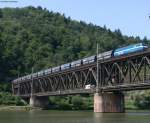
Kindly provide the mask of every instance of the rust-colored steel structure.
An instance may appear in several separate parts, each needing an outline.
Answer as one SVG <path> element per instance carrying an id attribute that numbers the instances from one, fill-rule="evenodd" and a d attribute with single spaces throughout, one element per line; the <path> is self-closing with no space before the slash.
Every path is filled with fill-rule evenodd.
<path id="1" fill-rule="evenodd" d="M 33 96 L 39 96 L 60 95 L 78 94 L 85 93 L 95 93 L 97 85 L 96 86 L 97 74 L 97 67 L 96 62 L 94 63 L 79 66 L 75 68 L 71 68 L 63 71 L 61 71 L 40 77 L 34 78 L 33 79 L 15 82 L 12 82 L 12 86 L 13 94 L 23 97 L 30 97 L 31 95 L 31 91 Z M 119 57 L 115 57 L 110 59 L 99 61 L 99 77 L 99 81 L 98 88 L 99 92 L 109 92 L 137 90 L 150 88 L 150 49 L 145 50 L 147 51 L 139 52 Z M 93 85 L 91 89 L 86 89 L 85 86 L 89 84 Z"/>

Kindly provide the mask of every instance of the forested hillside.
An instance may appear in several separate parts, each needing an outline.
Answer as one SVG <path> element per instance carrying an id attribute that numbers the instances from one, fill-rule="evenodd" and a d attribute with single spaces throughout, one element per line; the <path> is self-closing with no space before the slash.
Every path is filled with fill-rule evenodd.
<path id="1" fill-rule="evenodd" d="M 129 44 L 137 42 L 143 42 L 147 43 L 148 42 L 146 38 L 142 40 L 138 37 L 131 37 L 123 36 L 120 30 L 112 31 L 106 28 L 106 26 L 102 27 L 97 26 L 93 24 L 87 24 L 86 22 L 73 20 L 69 17 L 65 17 L 65 16 L 58 13 L 51 12 L 47 10 L 40 7 L 35 8 L 33 7 L 28 7 L 24 8 L 8 8 L 0 9 L 0 82 L 10 82 L 11 80 L 19 75 L 21 76 L 27 74 L 31 72 L 31 67 L 34 66 L 34 70 L 36 71 L 64 63 L 94 54 L 95 54 L 96 50 L 96 42 L 99 42 L 100 46 L 100 52 L 112 49 Z"/>

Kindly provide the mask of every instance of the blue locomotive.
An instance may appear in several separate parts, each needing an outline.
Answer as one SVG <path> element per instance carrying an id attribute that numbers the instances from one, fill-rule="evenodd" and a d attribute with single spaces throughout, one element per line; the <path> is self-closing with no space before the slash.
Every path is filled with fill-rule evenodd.
<path id="1" fill-rule="evenodd" d="M 142 43 L 137 43 L 139 44 L 135 44 L 124 47 L 116 49 L 117 50 L 114 50 L 113 56 L 115 57 L 128 54 L 131 53 L 142 51 L 143 51 L 143 50 L 148 48 L 148 46 L 147 46 Z"/>
<path id="2" fill-rule="evenodd" d="M 149 46 L 147 46 L 142 43 L 139 43 L 131 45 L 125 47 L 114 49 L 116 50 L 112 50 L 98 54 L 98 56 L 95 55 L 74 61 L 70 63 L 63 64 L 63 65 L 51 68 L 35 73 L 22 77 L 19 78 L 15 80 L 13 80 L 17 82 L 17 81 L 29 79 L 42 76 L 45 75 L 47 75 L 53 73 L 58 72 L 72 68 L 74 68 L 82 65 L 89 64 L 94 62 L 98 59 L 99 61 L 109 59 L 113 57 L 118 57 L 120 56 L 129 54 L 137 52 L 143 51 L 149 48 L 147 47 Z"/>

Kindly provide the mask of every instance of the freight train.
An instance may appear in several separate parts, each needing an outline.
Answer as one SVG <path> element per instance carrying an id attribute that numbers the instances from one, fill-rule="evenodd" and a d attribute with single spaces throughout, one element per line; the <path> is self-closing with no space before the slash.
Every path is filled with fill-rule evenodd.
<path id="1" fill-rule="evenodd" d="M 40 71 L 26 76 L 24 76 L 14 80 L 16 82 L 21 80 L 25 80 L 33 78 L 38 77 L 45 75 L 62 71 L 72 68 L 73 68 L 83 65 L 93 63 L 97 61 L 98 59 L 99 61 L 109 59 L 114 57 L 118 57 L 123 55 L 127 55 L 133 53 L 143 51 L 149 48 L 147 47 L 149 46 L 147 46 L 142 43 L 138 43 L 136 44 L 130 45 L 125 47 L 114 49 L 116 50 L 112 50 L 98 54 L 97 56 L 95 55 L 85 58 L 77 60 L 78 61 L 74 61 L 70 63 L 68 63 L 55 67 Z"/>

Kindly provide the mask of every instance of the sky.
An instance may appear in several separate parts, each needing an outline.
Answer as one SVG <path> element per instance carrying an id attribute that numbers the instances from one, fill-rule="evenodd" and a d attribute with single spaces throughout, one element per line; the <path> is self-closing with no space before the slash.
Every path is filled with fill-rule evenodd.
<path id="1" fill-rule="evenodd" d="M 73 20 L 84 21 L 87 23 L 92 23 L 99 26 L 103 27 L 104 25 L 113 31 L 116 29 L 120 29 L 123 35 L 134 36 L 139 36 L 143 39 L 145 35 L 149 40 L 150 38 L 150 17 L 149 19 L 150 11 L 150 0 L 16 0 L 19 2 L 2 2 L 2 0 L 0 0 L 0 8 L 9 7 L 25 7 L 30 5 L 37 7 L 37 6 L 41 6 L 42 8 L 46 8 L 51 11 L 58 12 L 62 14 L 64 13 L 67 17 L 71 17 Z"/>

